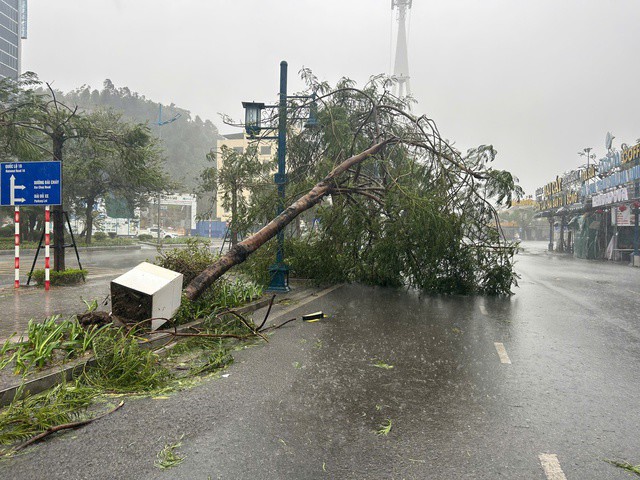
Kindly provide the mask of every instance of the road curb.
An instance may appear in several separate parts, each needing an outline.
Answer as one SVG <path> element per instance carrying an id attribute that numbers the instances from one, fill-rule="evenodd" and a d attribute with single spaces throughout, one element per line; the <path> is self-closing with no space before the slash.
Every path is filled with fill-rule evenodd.
<path id="1" fill-rule="evenodd" d="M 78 359 L 70 364 L 51 372 L 36 378 L 31 379 L 19 385 L 14 385 L 0 390 L 0 407 L 4 407 L 12 402 L 20 388 L 32 395 L 40 393 L 60 383 L 70 380 L 79 375 L 88 367 L 95 365 L 95 360 L 92 356 L 88 358 Z M 140 346 L 149 349 L 153 349 L 161 347 L 169 343 L 174 339 L 173 335 L 167 333 L 151 335 L 149 339 L 140 341 Z M 233 310 L 241 314 L 251 313 L 267 306 L 270 302 L 270 298 L 264 298 Z M 202 324 L 204 320 L 200 319 L 181 326 L 176 331 L 183 332 L 196 327 Z"/>
<path id="2" fill-rule="evenodd" d="M 103 246 L 89 247 L 79 246 L 78 249 L 79 252 L 97 251 L 120 250 L 141 250 L 141 245 L 137 245 L 129 245 L 107 246 Z M 11 256 L 15 255 L 14 249 L 9 250 L 0 250 L 0 256 Z M 20 249 L 21 254 L 36 254 L 37 249 L 33 248 L 29 249 Z M 44 250 L 44 244 L 42 248 Z"/>

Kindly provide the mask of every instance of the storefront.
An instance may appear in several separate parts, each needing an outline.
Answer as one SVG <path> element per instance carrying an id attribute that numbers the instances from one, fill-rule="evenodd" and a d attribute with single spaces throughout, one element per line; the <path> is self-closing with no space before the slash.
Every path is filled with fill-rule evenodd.
<path id="1" fill-rule="evenodd" d="M 595 164 L 568 172 L 536 191 L 539 212 L 537 216 L 549 219 L 549 249 L 562 253 L 570 253 L 580 258 L 594 259 L 603 258 L 616 261 L 633 261 L 634 255 L 639 266 L 640 228 L 638 217 L 640 210 L 640 144 L 618 151 L 610 149 L 609 153 Z"/>

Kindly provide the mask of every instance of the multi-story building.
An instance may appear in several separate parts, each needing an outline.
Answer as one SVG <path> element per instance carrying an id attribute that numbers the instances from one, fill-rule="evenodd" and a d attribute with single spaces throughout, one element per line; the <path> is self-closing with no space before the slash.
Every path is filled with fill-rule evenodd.
<path id="1" fill-rule="evenodd" d="M 0 78 L 16 78 L 20 75 L 21 71 L 20 59 L 21 55 L 21 39 L 26 38 L 27 13 L 27 0 L 0 0 Z"/>
<path id="2" fill-rule="evenodd" d="M 243 153 L 250 143 L 256 141 L 247 137 L 245 133 L 226 134 L 222 140 L 218 140 L 218 150 L 224 145 L 234 150 L 239 153 Z M 258 159 L 263 163 L 272 160 L 276 152 L 275 142 L 270 140 L 261 142 L 258 148 Z M 229 221 L 231 216 L 230 212 L 226 211 L 222 205 L 222 194 L 218 192 L 215 204 L 216 218 L 222 221 Z M 217 154 L 216 161 L 216 167 L 218 171 L 222 168 L 222 156 Z"/>

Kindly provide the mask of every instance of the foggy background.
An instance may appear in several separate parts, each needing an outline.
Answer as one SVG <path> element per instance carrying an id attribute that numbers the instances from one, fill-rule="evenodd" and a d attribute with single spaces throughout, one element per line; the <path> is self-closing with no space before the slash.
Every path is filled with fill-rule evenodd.
<path id="1" fill-rule="evenodd" d="M 563 172 L 585 162 L 576 152 L 592 146 L 598 158 L 603 157 L 606 131 L 615 134 L 614 145 L 633 144 L 640 136 L 639 40 L 640 6 L 639 0 L 537 0 L 533 2 L 506 0 L 414 0 L 408 33 L 411 88 L 418 103 L 413 112 L 434 118 L 443 136 L 464 150 L 480 144 L 492 144 L 499 151 L 495 166 L 513 171 L 528 194 Z M 303 88 L 297 74 L 301 67 L 310 67 L 319 78 L 333 83 L 344 75 L 363 83 L 372 75 L 391 72 L 394 15 L 390 0 L 29 0 L 29 39 L 23 41 L 22 70 L 36 72 L 43 81 L 53 82 L 54 87 L 66 91 L 85 84 L 100 89 L 105 78 L 164 104 L 173 103 L 215 123 L 222 133 L 239 132 L 221 123 L 218 112 L 242 119 L 242 100 L 273 102 L 277 97 L 280 60 L 289 62 L 289 91 Z"/>

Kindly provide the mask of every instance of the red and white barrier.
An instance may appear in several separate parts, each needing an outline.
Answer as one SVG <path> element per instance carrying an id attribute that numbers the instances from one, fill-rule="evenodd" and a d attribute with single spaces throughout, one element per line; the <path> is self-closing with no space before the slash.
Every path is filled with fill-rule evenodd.
<path id="1" fill-rule="evenodd" d="M 46 204 L 45 209 L 45 291 L 48 291 L 50 288 L 50 206 Z"/>
<path id="2" fill-rule="evenodd" d="M 15 288 L 19 288 L 20 282 L 19 277 L 20 263 L 20 259 L 19 255 L 20 251 L 20 207 L 16 206 L 14 208 L 14 217 L 15 233 L 14 237 L 15 261 L 15 279 L 14 284 Z"/>

